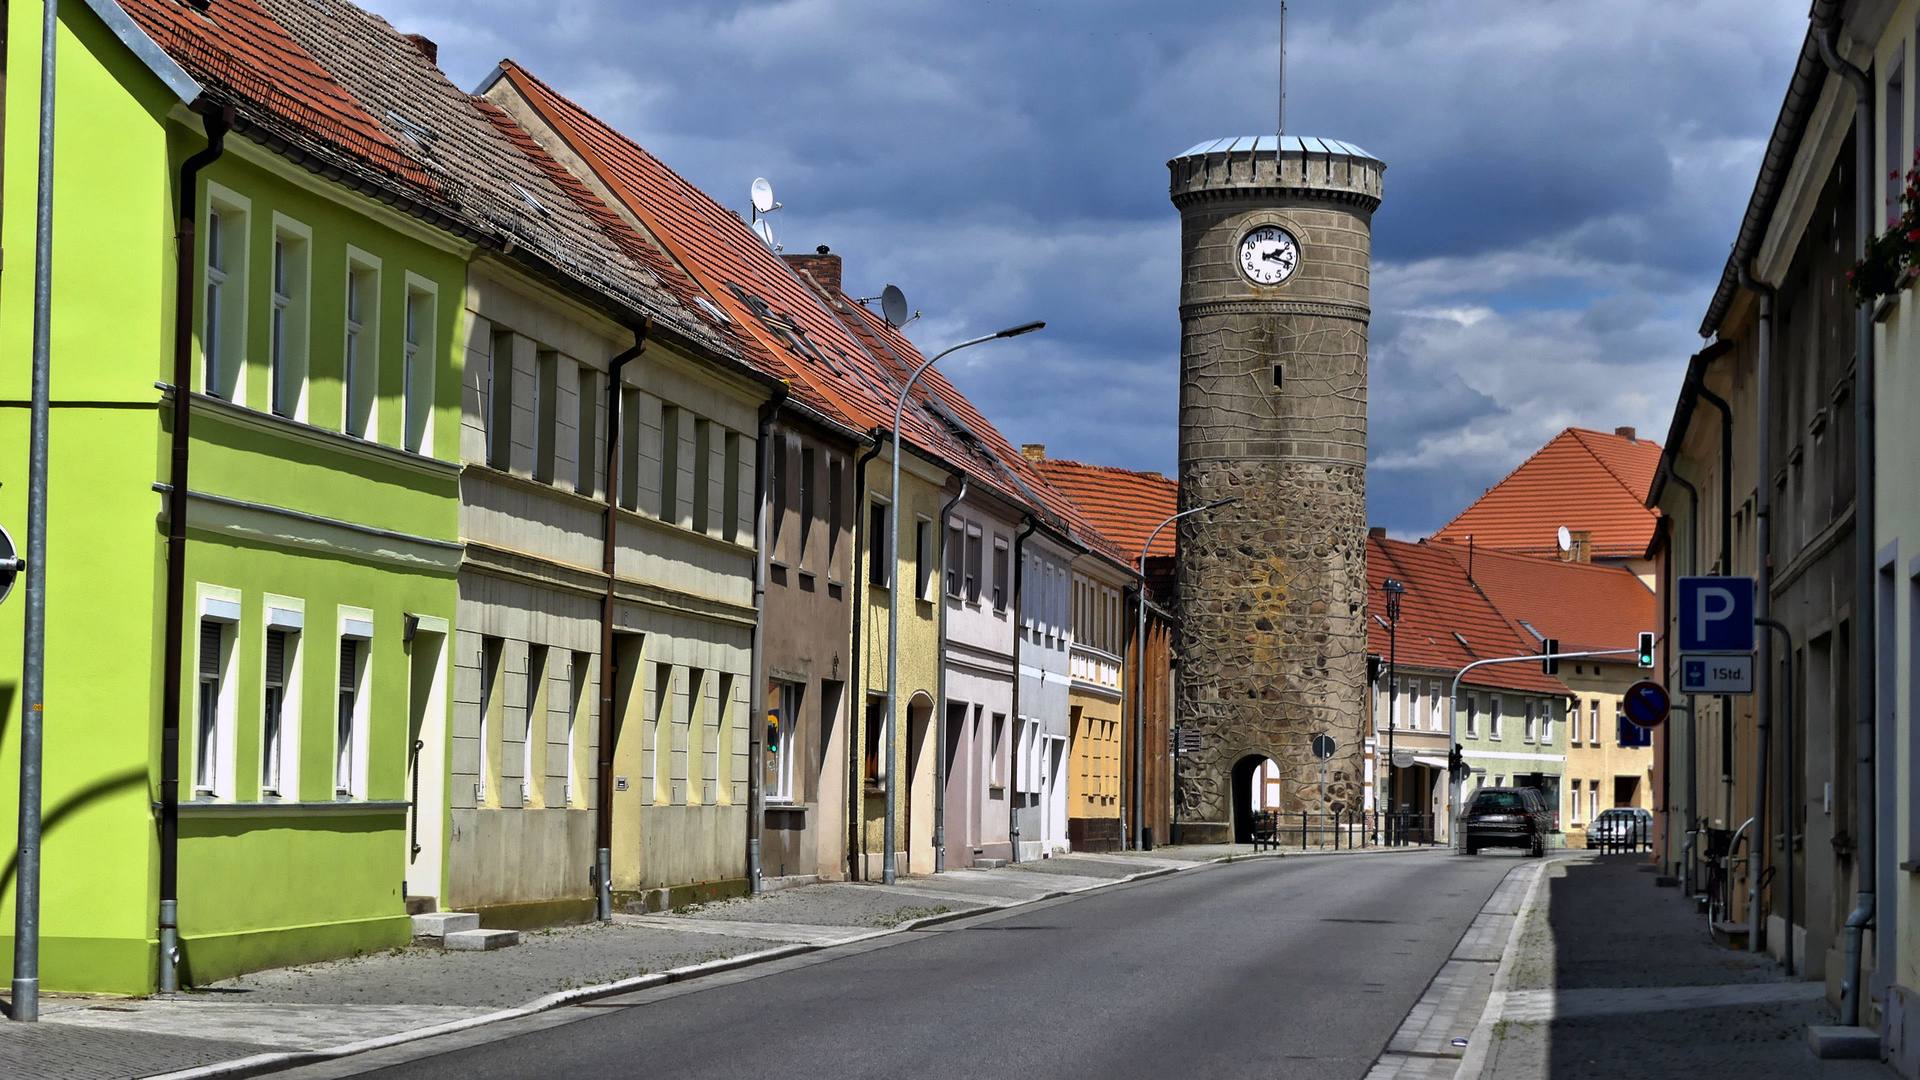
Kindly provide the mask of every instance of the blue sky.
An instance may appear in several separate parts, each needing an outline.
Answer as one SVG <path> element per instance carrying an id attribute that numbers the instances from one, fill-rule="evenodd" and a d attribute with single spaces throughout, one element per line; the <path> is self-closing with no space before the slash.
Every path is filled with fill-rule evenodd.
<path id="1" fill-rule="evenodd" d="M 468 89 L 509 55 L 601 115 L 727 204 L 745 209 L 751 179 L 767 176 L 785 207 L 774 219 L 786 251 L 829 245 L 846 259 L 847 288 L 863 295 L 897 283 L 924 317 L 908 331 L 924 349 L 1038 317 L 1046 332 L 957 354 L 947 370 L 1014 442 L 1045 442 L 1051 455 L 1173 473 L 1176 459 L 1178 219 L 1166 196 L 1166 159 L 1205 138 L 1271 132 L 1276 114 L 1277 2 L 1140 0 L 780 0 L 776 2 L 561 0 L 363 0 L 399 27 L 437 40 L 443 69 Z M 1288 131 L 1354 141 L 1387 162 L 1386 199 L 1374 222 L 1369 515 L 1401 536 L 1430 532 L 1564 426 L 1633 427 L 1660 439 L 1805 30 L 1805 0 L 1297 0 L 1289 5 Z"/>

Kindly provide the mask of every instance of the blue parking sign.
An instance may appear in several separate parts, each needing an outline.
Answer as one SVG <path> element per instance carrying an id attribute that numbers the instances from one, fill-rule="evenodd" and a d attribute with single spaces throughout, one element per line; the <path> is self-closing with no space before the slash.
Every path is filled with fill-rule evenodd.
<path id="1" fill-rule="evenodd" d="M 1755 649 L 1754 610 L 1754 583 L 1752 578 L 1735 576 L 1679 578 L 1677 604 L 1679 647 L 1680 653 L 1750 653 Z"/>

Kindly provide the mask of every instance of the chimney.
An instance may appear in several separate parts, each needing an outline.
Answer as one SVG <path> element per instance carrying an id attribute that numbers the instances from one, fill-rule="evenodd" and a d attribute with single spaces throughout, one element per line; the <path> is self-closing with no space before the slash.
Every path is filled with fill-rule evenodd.
<path id="1" fill-rule="evenodd" d="M 1038 463 L 1046 461 L 1045 444 L 1023 444 L 1021 449 L 1024 458 L 1029 461 Z"/>
<path id="2" fill-rule="evenodd" d="M 808 273 L 818 284 L 832 293 L 840 292 L 842 284 L 842 260 L 840 256 L 832 255 L 827 245 L 819 245 L 814 255 L 792 254 L 783 254 L 782 258 L 796 271 Z"/>
<path id="3" fill-rule="evenodd" d="M 1631 441 L 1636 440 L 1636 428 L 1631 426 L 1620 426 L 1615 429 L 1615 435 Z"/>
<path id="4" fill-rule="evenodd" d="M 1381 526 L 1373 526 L 1368 528 L 1368 539 L 1385 539 L 1387 532 L 1386 528 Z"/>
<path id="5" fill-rule="evenodd" d="M 421 34 L 406 34 L 406 39 L 427 59 L 429 63 L 437 66 L 438 48 L 435 42 Z"/>

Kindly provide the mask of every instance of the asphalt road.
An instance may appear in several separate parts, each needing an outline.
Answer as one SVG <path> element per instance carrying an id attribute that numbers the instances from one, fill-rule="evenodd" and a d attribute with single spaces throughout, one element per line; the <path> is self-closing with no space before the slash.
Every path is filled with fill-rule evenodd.
<path id="1" fill-rule="evenodd" d="M 1149 1078 L 1361 1078 L 1514 860 L 1497 856 L 1469 858 L 1429 852 L 1225 864 L 954 923 L 717 978 L 549 1015 L 516 1031 L 510 1025 L 444 1049 L 423 1042 L 403 1051 L 412 1060 L 389 1065 L 362 1058 L 357 1074 L 392 1080 L 488 1080 L 492 1078 L 627 1078 L 908 1077 Z M 343 1062 L 310 1075 L 344 1075 Z"/>

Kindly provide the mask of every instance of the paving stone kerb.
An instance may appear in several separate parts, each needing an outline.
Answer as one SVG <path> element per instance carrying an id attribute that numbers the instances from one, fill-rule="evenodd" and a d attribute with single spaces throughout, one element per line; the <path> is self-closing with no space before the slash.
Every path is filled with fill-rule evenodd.
<path id="1" fill-rule="evenodd" d="M 1180 827 L 1198 838 L 1228 840 L 1233 826 L 1233 773 L 1251 755 L 1280 764 L 1283 807 L 1360 808 L 1367 609 L 1365 489 L 1370 220 L 1380 200 L 1383 164 L 1369 157 L 1304 149 L 1319 142 L 1279 144 L 1269 137 L 1262 150 L 1201 152 L 1170 161 L 1171 198 L 1182 214 L 1180 505 L 1189 509 L 1232 497 L 1240 502 L 1181 521 L 1178 591 L 1181 621 L 1175 715 L 1201 732 L 1200 747 L 1180 762 Z M 1240 271 L 1239 248 L 1248 231 L 1270 224 L 1286 229 L 1299 243 L 1299 268 L 1277 285 L 1258 285 Z M 1335 738 L 1324 805 L 1319 800 L 1321 766 L 1309 750 L 1313 735 Z"/>

